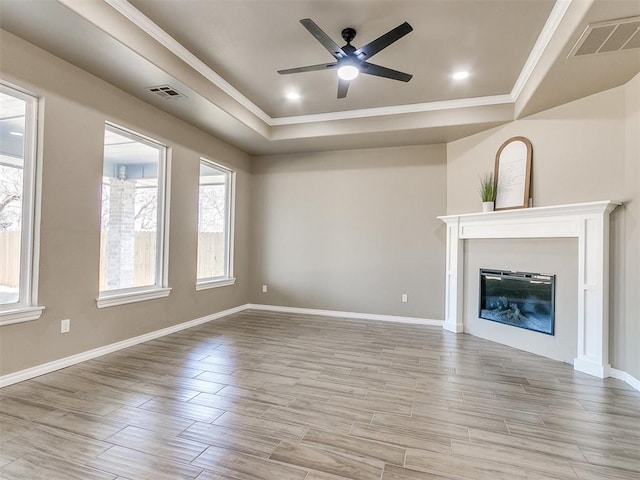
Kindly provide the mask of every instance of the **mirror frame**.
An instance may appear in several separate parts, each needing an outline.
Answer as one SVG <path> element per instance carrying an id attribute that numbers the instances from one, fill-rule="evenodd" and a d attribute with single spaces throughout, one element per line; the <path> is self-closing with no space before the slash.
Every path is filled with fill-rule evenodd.
<path id="1" fill-rule="evenodd" d="M 530 140 L 520 135 L 509 139 L 502 144 L 496 155 L 494 174 L 494 178 L 496 193 L 494 210 L 500 210 L 524 208 L 529 207 L 532 156 L 533 150 Z"/>

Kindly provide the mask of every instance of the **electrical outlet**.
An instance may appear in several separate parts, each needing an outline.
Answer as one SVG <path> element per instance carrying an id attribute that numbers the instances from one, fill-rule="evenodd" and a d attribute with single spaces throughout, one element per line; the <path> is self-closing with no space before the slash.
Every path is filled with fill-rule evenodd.
<path id="1" fill-rule="evenodd" d="M 61 333 L 68 333 L 70 330 L 70 319 L 63 319 L 62 321 L 61 319 L 60 332 Z"/>
<path id="2" fill-rule="evenodd" d="M 267 293 L 268 289 L 267 285 L 265 284 L 263 284 L 262 287 L 262 293 Z"/>
<path id="3" fill-rule="evenodd" d="M 401 299 L 402 303 L 407 303 L 408 301 L 408 295 L 406 294 L 402 294 L 402 295 Z"/>

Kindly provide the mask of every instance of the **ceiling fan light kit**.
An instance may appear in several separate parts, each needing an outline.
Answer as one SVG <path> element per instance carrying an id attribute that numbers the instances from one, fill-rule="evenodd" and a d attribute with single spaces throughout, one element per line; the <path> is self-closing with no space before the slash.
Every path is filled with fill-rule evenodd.
<path id="1" fill-rule="evenodd" d="M 325 48 L 335 58 L 335 62 L 288 69 L 278 71 L 279 74 L 289 74 L 324 70 L 337 68 L 338 82 L 338 91 L 337 98 L 345 98 L 351 81 L 361 73 L 406 82 L 411 79 L 412 75 L 367 62 L 369 58 L 414 30 L 407 21 L 357 50 L 350 42 L 356 37 L 356 30 L 350 27 L 343 29 L 341 33 L 346 45 L 340 47 L 314 22 L 310 19 L 303 19 L 299 21 Z"/>
<path id="2" fill-rule="evenodd" d="M 337 72 L 338 77 L 343 80 L 347 80 L 349 81 L 354 79 L 358 76 L 360 72 L 357 66 L 349 63 L 345 63 L 338 67 Z"/>

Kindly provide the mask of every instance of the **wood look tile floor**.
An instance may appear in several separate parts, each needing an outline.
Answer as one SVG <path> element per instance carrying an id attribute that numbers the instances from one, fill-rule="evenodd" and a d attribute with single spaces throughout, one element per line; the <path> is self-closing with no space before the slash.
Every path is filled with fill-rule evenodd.
<path id="1" fill-rule="evenodd" d="M 570 366 L 467 335 L 456 335 L 435 327 L 248 311 L 142 344 L 0 390 L 0 479 L 258 480 L 571 479 L 640 479 L 640 393 L 614 378 L 602 380 L 575 372 Z"/>

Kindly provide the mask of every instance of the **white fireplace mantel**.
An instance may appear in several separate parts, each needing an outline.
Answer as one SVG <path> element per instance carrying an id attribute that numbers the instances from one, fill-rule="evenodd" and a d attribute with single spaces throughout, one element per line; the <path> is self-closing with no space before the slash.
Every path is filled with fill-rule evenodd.
<path id="1" fill-rule="evenodd" d="M 609 254 L 609 214 L 621 203 L 610 201 L 595 202 L 499 211 L 495 212 L 440 216 L 447 226 L 445 319 L 443 328 L 458 333 L 464 330 L 463 317 L 464 241 L 469 239 L 514 238 L 578 238 L 578 310 L 577 355 L 574 364 L 574 369 L 602 378 L 608 377 L 610 369 L 608 348 Z"/>

